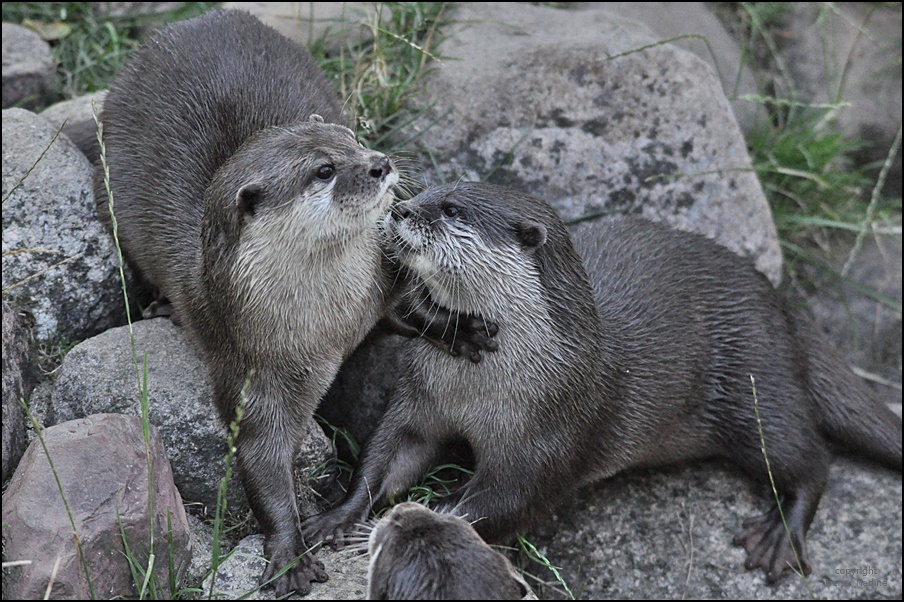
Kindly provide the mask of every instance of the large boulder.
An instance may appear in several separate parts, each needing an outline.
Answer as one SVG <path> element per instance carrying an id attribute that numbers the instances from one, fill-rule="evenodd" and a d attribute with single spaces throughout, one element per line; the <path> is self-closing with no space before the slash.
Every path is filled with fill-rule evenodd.
<path id="1" fill-rule="evenodd" d="M 126 555 L 127 551 L 146 569 L 149 565 L 149 555 L 153 550 L 157 596 L 171 597 L 170 582 L 177 584 L 191 557 L 187 519 L 181 498 L 175 487 L 167 455 L 154 426 L 150 427 L 147 449 L 140 419 L 116 414 L 99 414 L 58 425 L 43 431 L 43 446 L 34 439 L 3 496 L 3 541 L 5 561 L 29 560 L 31 564 L 4 569 L 3 599 L 42 599 L 51 582 L 51 599 L 108 599 L 137 596 L 139 589 Z"/>
<path id="2" fill-rule="evenodd" d="M 17 107 L 31 109 L 49 104 L 57 94 L 58 88 L 55 66 L 50 47 L 39 35 L 25 27 L 12 23 L 2 22 L 2 108 Z"/>
<path id="3" fill-rule="evenodd" d="M 12 474 L 26 448 L 26 427 L 23 403 L 27 403 L 36 380 L 34 349 L 31 333 L 23 313 L 18 311 L 3 300 L 2 305 L 2 480 L 6 481 Z"/>
<path id="4" fill-rule="evenodd" d="M 437 123 L 423 131 L 418 141 L 438 167 L 424 173 L 428 181 L 482 180 L 511 186 L 549 201 L 567 220 L 596 213 L 633 213 L 703 234 L 749 258 L 775 283 L 781 279 L 781 255 L 769 206 L 752 169 L 745 142 L 713 69 L 696 55 L 670 44 L 662 44 L 641 25 L 601 10 L 569 11 L 526 5 L 478 3 L 461 6 L 440 50 L 447 58 L 431 73 L 421 104 L 428 106 Z"/>
<path id="5" fill-rule="evenodd" d="M 2 218 L 2 266 L 4 294 L 35 316 L 35 338 L 41 342 L 74 342 L 123 323 L 125 314 L 119 266 L 114 241 L 97 220 L 93 191 L 93 168 L 83 154 L 64 135 L 56 136 L 59 130 L 40 117 L 22 109 L 3 110 L 2 130 L 3 144 L 2 192 L 5 199 Z"/>

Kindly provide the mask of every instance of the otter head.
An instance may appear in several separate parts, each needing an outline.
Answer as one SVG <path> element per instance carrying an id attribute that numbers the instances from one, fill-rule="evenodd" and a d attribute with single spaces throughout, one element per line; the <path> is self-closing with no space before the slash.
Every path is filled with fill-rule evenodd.
<path id="1" fill-rule="evenodd" d="M 392 189 L 399 179 L 398 172 L 390 158 L 382 153 L 364 148 L 350 130 L 340 125 L 325 123 L 316 114 L 307 121 L 287 126 L 277 126 L 258 131 L 216 172 L 205 198 L 205 229 L 218 230 L 230 243 L 243 245 L 274 245 L 288 252 L 298 252 L 345 242 L 373 229 L 379 217 L 386 212 L 393 199 Z"/>
<path id="2" fill-rule="evenodd" d="M 458 184 L 427 190 L 409 201 L 398 203 L 384 221 L 384 228 L 390 244 L 403 264 L 419 276 L 437 302 L 454 310 L 491 317 L 519 300 L 536 296 L 539 283 L 537 254 L 543 254 L 550 241 L 550 223 L 558 232 L 560 221 L 544 202 L 498 187 L 475 184 Z"/>
<path id="3" fill-rule="evenodd" d="M 312 274 L 326 274 L 348 263 L 347 255 L 353 254 L 361 261 L 379 261 L 378 220 L 388 209 L 393 199 L 392 187 L 398 182 L 399 174 L 389 157 L 361 146 L 350 130 L 340 125 L 324 123 L 315 117 L 309 121 L 264 129 L 251 136 L 236 153 L 217 170 L 205 194 L 201 249 L 205 278 L 212 290 L 249 299 L 264 297 L 254 291 L 264 283 L 271 288 L 285 288 L 284 295 L 293 299 L 295 288 Z M 243 284 L 237 287 L 230 285 L 234 280 Z"/>
<path id="4" fill-rule="evenodd" d="M 529 592 L 527 586 L 503 555 L 486 544 L 467 521 L 457 516 L 436 513 L 416 503 L 406 502 L 396 506 L 372 529 L 368 543 L 370 562 L 368 576 L 368 599 L 426 599 L 467 600 L 520 599 Z"/>

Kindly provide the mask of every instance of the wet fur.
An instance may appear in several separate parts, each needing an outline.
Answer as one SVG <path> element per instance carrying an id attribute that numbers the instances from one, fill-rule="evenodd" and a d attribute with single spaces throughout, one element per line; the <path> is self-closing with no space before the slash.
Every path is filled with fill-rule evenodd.
<path id="1" fill-rule="evenodd" d="M 642 220 L 624 218 L 582 227 L 574 235 L 574 247 L 561 221 L 544 202 L 504 189 L 475 183 L 429 190 L 407 203 L 407 215 L 395 215 L 399 259 L 416 271 L 432 294 L 457 310 L 459 304 L 499 323 L 498 352 L 479 365 L 455 366 L 417 340 L 407 346 L 407 372 L 387 413 L 365 448 L 345 504 L 305 523 L 305 532 L 315 539 L 339 541 L 350 524 L 413 483 L 438 457 L 445 442 L 462 436 L 472 445 L 476 473 L 449 503 L 469 517 L 486 541 L 502 543 L 548 511 L 575 486 L 633 467 L 652 466 L 711 456 L 727 457 L 760 482 L 767 480 L 754 406 L 751 374 L 755 379 L 765 444 L 796 548 L 808 572 L 805 536 L 827 481 L 830 441 L 901 470 L 901 420 L 875 400 L 807 317 L 777 292 L 752 264 L 705 238 Z M 747 568 L 760 567 L 775 581 L 794 561 L 775 509 L 747 523 L 735 541 L 748 549 Z M 450 204 L 461 209 L 454 219 L 444 214 Z M 453 234 L 465 230 L 465 240 Z"/>

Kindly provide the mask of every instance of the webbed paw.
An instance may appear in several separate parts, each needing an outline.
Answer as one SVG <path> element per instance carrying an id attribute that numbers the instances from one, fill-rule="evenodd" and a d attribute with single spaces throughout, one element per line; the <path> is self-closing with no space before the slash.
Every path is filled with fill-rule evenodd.
<path id="1" fill-rule="evenodd" d="M 749 570 L 760 568 L 765 572 L 769 583 L 777 583 L 787 571 L 803 572 L 804 575 L 809 575 L 811 571 L 804 534 L 795 528 L 793 522 L 789 523 L 790 536 L 783 523 L 777 508 L 773 508 L 770 512 L 744 521 L 742 530 L 734 537 L 734 544 L 742 546 L 746 549 L 748 556 L 744 566 Z"/>
<path id="2" fill-rule="evenodd" d="M 311 592 L 310 582 L 322 583 L 328 581 L 328 575 L 325 571 L 323 563 L 314 558 L 311 551 L 305 546 L 303 541 L 297 546 L 279 542 L 269 536 L 265 544 L 265 555 L 268 559 L 268 564 L 260 579 L 261 586 L 274 588 L 277 598 L 283 597 L 294 591 L 297 595 L 304 596 Z M 282 572 L 286 566 L 290 567 Z"/>
<path id="3" fill-rule="evenodd" d="M 367 517 L 351 516 L 340 507 L 308 518 L 304 520 L 301 527 L 305 540 L 317 544 L 328 545 L 336 549 L 340 549 L 349 541 L 351 537 L 361 532 L 361 524 Z"/>

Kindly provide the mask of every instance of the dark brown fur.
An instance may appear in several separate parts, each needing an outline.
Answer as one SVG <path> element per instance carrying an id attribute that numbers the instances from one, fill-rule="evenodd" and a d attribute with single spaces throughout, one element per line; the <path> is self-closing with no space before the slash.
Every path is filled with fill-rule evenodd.
<path id="1" fill-rule="evenodd" d="M 408 348 L 409 370 L 382 422 L 368 443 L 345 504 L 303 525 L 310 538 L 336 541 L 375 504 L 408 487 L 439 454 L 444 442 L 466 439 L 475 454 L 475 474 L 450 502 L 490 542 L 504 542 L 580 484 L 631 468 L 713 456 L 729 458 L 757 480 L 767 480 L 755 411 L 751 375 L 755 380 L 766 448 L 795 546 L 807 571 L 805 536 L 826 483 L 829 459 L 827 444 L 833 441 L 900 471 L 901 467 L 901 421 L 871 394 L 805 316 L 776 291 L 749 262 L 705 238 L 641 220 L 621 219 L 581 228 L 572 243 L 560 220 L 545 203 L 510 190 L 485 185 L 465 184 L 426 191 L 396 211 L 394 230 L 401 260 L 423 278 L 433 298 L 454 310 L 478 312 L 499 324 L 499 350 L 482 364 L 456 367 L 418 341 Z M 794 560 L 776 508 L 763 517 L 748 521 L 736 541 L 748 549 L 747 567 L 760 567 L 775 581 Z M 477 287 L 469 270 L 487 271 Z"/>
<path id="2" fill-rule="evenodd" d="M 486 544 L 466 520 L 450 514 L 439 514 L 419 504 L 408 502 L 396 506 L 380 520 L 371 532 L 369 539 L 370 564 L 368 578 L 368 600 L 521 600 L 527 593 L 526 585 L 503 555 Z"/>
<path id="3" fill-rule="evenodd" d="M 318 66 L 306 52 L 251 16 L 238 11 L 217 11 L 161 29 L 130 60 L 112 85 L 101 116 L 119 239 L 133 269 L 165 298 L 204 355 L 212 377 L 218 411 L 228 425 L 233 419 L 247 382 L 247 403 L 237 442 L 237 457 L 244 490 L 266 537 L 265 552 L 270 562 L 261 580 L 265 581 L 308 549 L 300 533 L 292 467 L 302 431 L 343 360 L 387 311 L 395 274 L 381 251 L 377 220 L 387 210 L 398 174 L 388 156 L 363 148 L 345 125 L 338 100 Z M 309 582 L 327 580 L 321 564 L 306 556 L 274 583 L 278 594 L 309 592 Z M 100 217 L 110 223 L 103 173 L 99 171 L 96 186 Z M 480 351 L 457 344 L 451 349 L 478 360 Z"/>

